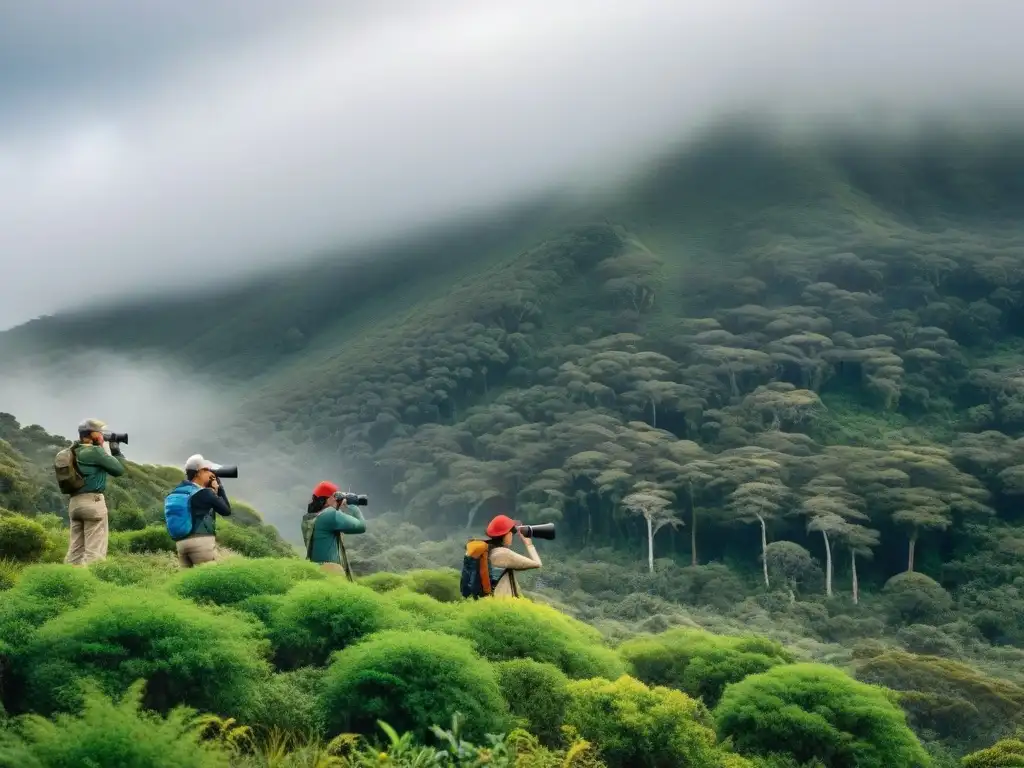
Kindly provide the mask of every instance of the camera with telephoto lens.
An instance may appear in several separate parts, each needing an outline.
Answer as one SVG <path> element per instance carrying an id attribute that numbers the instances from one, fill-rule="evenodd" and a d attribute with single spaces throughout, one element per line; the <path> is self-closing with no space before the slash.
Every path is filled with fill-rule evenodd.
<path id="1" fill-rule="evenodd" d="M 527 538 L 537 538 L 545 540 L 554 540 L 556 537 L 555 527 L 553 523 L 546 523 L 537 525 L 519 525 L 516 530 L 520 532 Z"/>
<path id="2" fill-rule="evenodd" d="M 215 476 L 219 479 L 238 479 L 238 466 L 219 466 L 213 470 Z"/>
<path id="3" fill-rule="evenodd" d="M 128 444 L 128 433 L 119 433 L 107 431 L 102 433 L 105 441 L 111 443 Z"/>
<path id="4" fill-rule="evenodd" d="M 338 500 L 347 502 L 347 504 L 352 505 L 364 506 L 368 505 L 368 497 L 364 495 L 338 491 L 333 496 Z"/>

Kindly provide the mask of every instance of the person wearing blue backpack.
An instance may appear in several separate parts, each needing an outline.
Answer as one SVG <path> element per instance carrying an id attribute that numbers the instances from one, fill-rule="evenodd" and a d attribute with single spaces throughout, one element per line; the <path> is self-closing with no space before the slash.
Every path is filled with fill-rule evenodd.
<path id="1" fill-rule="evenodd" d="M 168 532 L 176 545 L 180 565 L 185 568 L 216 560 L 216 515 L 231 516 L 230 502 L 216 475 L 219 466 L 196 454 L 189 458 L 185 466 L 185 479 L 168 494 L 165 500 L 165 520 Z"/>

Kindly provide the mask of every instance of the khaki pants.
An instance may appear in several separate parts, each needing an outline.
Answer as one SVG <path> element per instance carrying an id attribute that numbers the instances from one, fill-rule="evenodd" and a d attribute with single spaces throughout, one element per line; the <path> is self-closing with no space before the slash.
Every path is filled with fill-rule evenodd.
<path id="1" fill-rule="evenodd" d="M 108 549 L 109 532 L 108 523 L 108 514 L 104 494 L 84 493 L 70 498 L 69 506 L 70 537 L 68 550 L 64 562 L 73 565 L 86 565 L 106 558 Z"/>
<path id="2" fill-rule="evenodd" d="M 180 567 L 187 568 L 217 560 L 216 540 L 214 536 L 202 536 L 178 541 L 176 545 Z"/>

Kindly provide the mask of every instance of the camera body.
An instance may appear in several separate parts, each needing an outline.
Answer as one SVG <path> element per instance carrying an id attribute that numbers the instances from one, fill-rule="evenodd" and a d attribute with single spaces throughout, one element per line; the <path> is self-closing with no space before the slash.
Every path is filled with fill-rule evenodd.
<path id="1" fill-rule="evenodd" d="M 105 441 L 111 443 L 128 444 L 128 433 L 118 433 L 110 431 L 106 431 L 102 433 Z"/>
<path id="2" fill-rule="evenodd" d="M 535 525 L 521 525 L 516 528 L 521 532 L 524 537 L 531 538 L 536 538 L 544 540 L 554 540 L 556 537 L 556 531 L 553 523 L 547 523 Z"/>
<path id="3" fill-rule="evenodd" d="M 365 506 L 368 505 L 368 497 L 365 495 L 339 491 L 334 494 L 334 497 L 340 501 L 344 501 L 351 505 Z"/>

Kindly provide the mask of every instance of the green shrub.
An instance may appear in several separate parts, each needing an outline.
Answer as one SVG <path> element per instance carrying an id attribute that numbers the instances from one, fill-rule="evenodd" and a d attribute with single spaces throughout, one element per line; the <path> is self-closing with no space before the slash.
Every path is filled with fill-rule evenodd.
<path id="1" fill-rule="evenodd" d="M 296 549 L 281 538 L 276 528 L 263 524 L 244 527 L 229 520 L 217 520 L 217 539 L 219 545 L 250 558 L 296 557 Z"/>
<path id="2" fill-rule="evenodd" d="M 4 557 L 0 559 L 0 591 L 5 591 L 14 587 L 21 572 L 22 566 L 19 562 L 11 558 Z"/>
<path id="3" fill-rule="evenodd" d="M 246 724 L 264 734 L 271 734 L 276 731 L 292 735 L 302 741 L 310 741 L 323 737 L 324 727 L 319 703 L 325 678 L 325 670 L 321 668 L 306 667 L 297 670 L 275 674 L 260 689 L 258 698 L 246 718 Z"/>
<path id="4" fill-rule="evenodd" d="M 122 507 L 112 508 L 109 513 L 109 529 L 112 531 L 126 531 L 141 530 L 147 527 L 147 519 L 145 513 L 136 506 L 126 506 Z"/>
<path id="5" fill-rule="evenodd" d="M 561 740 L 560 728 L 564 721 L 566 708 L 569 702 L 568 679 L 555 665 L 538 662 L 531 659 L 513 659 L 495 664 L 501 690 L 512 714 L 521 721 L 520 725 L 536 736 L 547 746 L 557 747 Z"/>
<path id="6" fill-rule="evenodd" d="M 883 595 L 890 622 L 896 624 L 940 624 L 945 620 L 953 606 L 952 598 L 938 583 L 926 575 L 915 572 L 905 572 L 890 578 L 883 587 Z"/>
<path id="7" fill-rule="evenodd" d="M 775 667 L 767 672 L 750 676 L 726 689 L 715 712 L 719 736 L 732 738 L 736 750 L 744 754 L 790 754 L 801 764 L 818 757 L 829 766 L 855 766 L 859 768 L 917 768 L 930 765 L 929 758 L 907 724 L 904 715 L 884 690 L 858 682 L 836 668 L 815 664 L 795 664 Z"/>
<path id="8" fill-rule="evenodd" d="M 411 731 L 420 739 L 426 738 L 432 725 L 449 723 L 454 713 L 459 712 L 465 717 L 465 736 L 470 739 L 482 739 L 485 734 L 503 732 L 509 722 L 508 710 L 500 692 L 494 669 L 474 653 L 471 645 L 465 640 L 429 631 L 413 630 L 381 632 L 337 654 L 328 671 L 322 699 L 322 712 L 330 735 L 346 732 L 369 734 L 377 732 L 377 721 L 382 720 L 400 732 Z"/>
<path id="9" fill-rule="evenodd" d="M 38 561 L 43 555 L 47 548 L 47 533 L 44 527 L 38 523 L 26 517 L 15 514 L 0 515 L 0 552 L 6 557 L 23 562 L 31 562 Z"/>
<path id="10" fill-rule="evenodd" d="M 401 610 L 405 612 L 422 628 L 435 628 L 443 626 L 444 622 L 451 620 L 456 615 L 457 607 L 450 603 L 442 603 L 429 596 L 411 591 L 404 587 L 386 594 L 389 600 Z"/>
<path id="11" fill-rule="evenodd" d="M 103 560 L 92 563 L 89 567 L 90 572 L 102 581 L 121 586 L 141 586 L 154 587 L 162 584 L 180 571 L 177 558 L 167 553 L 158 554 L 133 554 L 113 555 Z"/>
<path id="12" fill-rule="evenodd" d="M 170 552 L 176 552 L 176 546 L 168 533 L 164 524 L 154 524 L 138 530 L 116 531 L 110 533 L 108 549 L 111 554 Z"/>
<path id="13" fill-rule="evenodd" d="M 442 570 L 414 570 L 405 574 L 406 583 L 413 592 L 424 594 L 429 596 L 440 602 L 459 602 L 463 600 L 460 590 L 460 583 L 461 573 L 452 569 Z"/>
<path id="14" fill-rule="evenodd" d="M 679 766 L 714 766 L 720 764 L 715 734 L 709 712 L 703 704 L 678 691 L 662 687 L 649 688 L 633 678 L 624 675 L 614 682 L 602 679 L 572 681 L 568 687 L 570 698 L 566 713 L 566 723 L 576 729 L 583 738 L 596 744 L 609 768 L 675 768 Z"/>
<path id="15" fill-rule="evenodd" d="M 710 707 L 715 706 L 726 686 L 751 674 L 765 671 L 779 664 L 793 662 L 793 657 L 778 643 L 764 638 L 719 636 L 703 630 L 686 628 L 677 628 L 649 637 L 638 637 L 624 642 L 619 648 L 619 653 L 630 665 L 636 677 L 649 685 L 659 685 L 674 688 L 701 699 Z"/>
<path id="16" fill-rule="evenodd" d="M 26 670 L 26 704 L 36 712 L 75 711 L 81 704 L 81 680 L 93 679 L 107 695 L 120 694 L 136 679 L 147 679 L 146 706 L 164 712 L 181 703 L 224 716 L 246 711 L 270 671 L 265 660 L 266 643 L 242 617 L 212 612 L 160 592 L 128 588 L 101 594 L 88 604 L 55 618 L 40 628 L 13 661 Z"/>
<path id="17" fill-rule="evenodd" d="M 1024 740 L 1013 738 L 1001 740 L 990 747 L 965 756 L 962 761 L 963 768 L 1017 768 L 1024 765 Z"/>
<path id="18" fill-rule="evenodd" d="M 268 622 L 268 635 L 274 647 L 274 659 L 278 668 L 287 670 L 310 665 L 321 665 L 327 662 L 331 653 L 344 648 L 361 638 L 380 630 L 409 624 L 409 619 L 384 596 L 358 584 L 349 583 L 339 576 L 319 581 L 310 581 L 299 583 L 273 605 Z"/>
<path id="19" fill-rule="evenodd" d="M 385 571 L 379 571 L 359 578 L 360 584 L 382 593 L 392 591 L 400 588 L 406 585 L 406 580 L 403 575 Z"/>
<path id="20" fill-rule="evenodd" d="M 321 580 L 326 578 L 326 573 L 313 563 L 296 559 L 271 558 L 255 559 L 235 558 L 200 568 L 186 569 L 171 582 L 170 589 L 179 596 L 200 603 L 211 603 L 221 605 L 233 605 L 254 596 L 284 594 L 297 582 L 305 580 Z"/>
<path id="21" fill-rule="evenodd" d="M 552 663 L 572 678 L 604 677 L 614 679 L 625 672 L 625 665 L 615 652 L 604 645 L 604 640 L 597 630 L 567 616 L 548 606 L 523 599 L 490 599 L 467 601 L 459 606 L 455 617 L 449 624 L 452 633 L 471 639 L 482 656 L 495 661 L 517 658 L 531 658 L 537 661 Z"/>
<path id="22" fill-rule="evenodd" d="M 29 566 L 22 571 L 17 584 L 6 592 L 0 603 L 0 642 L 5 642 L 12 647 L 23 647 L 34 631 L 52 618 L 85 604 L 105 586 L 87 570 L 61 565 L 46 564 Z"/>
<path id="23" fill-rule="evenodd" d="M 192 722 L 193 712 L 183 708 L 174 710 L 164 719 L 141 709 L 142 685 L 140 681 L 127 691 L 121 701 L 116 703 L 92 690 L 84 700 L 84 709 L 80 716 L 59 715 L 53 722 L 34 715 L 22 717 L 20 724 L 20 734 L 0 744 L 0 766 L 15 768 L 91 768 L 229 768 L 228 755 L 214 744 L 200 742 L 198 729 Z"/>

